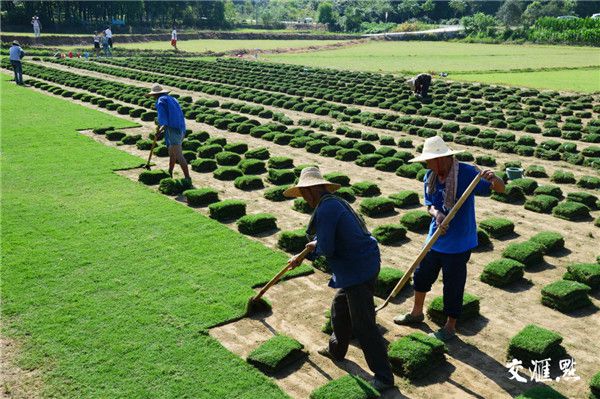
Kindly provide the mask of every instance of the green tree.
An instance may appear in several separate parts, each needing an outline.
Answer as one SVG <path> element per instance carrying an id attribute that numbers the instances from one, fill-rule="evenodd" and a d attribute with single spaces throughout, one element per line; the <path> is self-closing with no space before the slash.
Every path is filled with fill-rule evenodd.
<path id="1" fill-rule="evenodd" d="M 408 19 L 412 18 L 416 16 L 421 12 L 421 8 L 417 0 L 402 0 L 398 6 L 398 11 L 402 19 Z"/>
<path id="2" fill-rule="evenodd" d="M 466 13 L 468 4 L 467 4 L 466 0 L 450 0 L 449 2 L 449 6 L 453 11 L 455 16 L 461 16 L 465 14 Z"/>
<path id="3" fill-rule="evenodd" d="M 426 13 L 430 13 L 434 11 L 435 7 L 435 2 L 432 0 L 427 0 L 421 5 L 421 9 Z"/>
<path id="4" fill-rule="evenodd" d="M 324 24 L 332 24 L 335 22 L 333 6 L 331 2 L 325 2 L 319 4 L 317 11 L 317 22 Z"/>
<path id="5" fill-rule="evenodd" d="M 495 37 L 496 33 L 497 22 L 496 17 L 482 13 L 477 13 L 472 16 L 467 16 L 462 18 L 461 22 L 465 29 L 465 33 L 468 35 Z"/>
<path id="6" fill-rule="evenodd" d="M 521 2 L 517 0 L 505 0 L 497 12 L 496 17 L 506 26 L 513 26 L 518 25 L 521 21 L 521 17 L 523 13 L 523 10 Z"/>

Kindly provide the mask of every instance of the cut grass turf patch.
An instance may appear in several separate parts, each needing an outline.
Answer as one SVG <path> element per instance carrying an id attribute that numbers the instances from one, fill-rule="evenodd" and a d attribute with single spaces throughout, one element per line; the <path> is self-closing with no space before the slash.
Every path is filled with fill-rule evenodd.
<path id="1" fill-rule="evenodd" d="M 544 305 L 558 310 L 562 312 L 568 312 L 591 305 L 591 302 L 588 296 L 590 291 L 590 287 L 580 282 L 567 280 L 560 280 L 544 286 L 541 292 L 543 296 L 541 300 Z"/>
<path id="2" fill-rule="evenodd" d="M 367 382 L 359 376 L 348 374 L 346 376 L 333 380 L 322 386 L 314 390 L 310 395 L 310 399 L 372 399 L 380 397 L 380 393 L 376 390 Z"/>
<path id="3" fill-rule="evenodd" d="M 585 205 L 592 210 L 596 210 L 598 202 L 598 197 L 592 194 L 585 192 L 573 192 L 567 194 L 567 200 L 581 203 Z"/>
<path id="4" fill-rule="evenodd" d="M 385 245 L 389 245 L 398 243 L 406 239 L 407 229 L 403 225 L 399 224 L 388 224 L 384 225 L 381 225 L 375 228 L 372 233 L 379 243 Z"/>
<path id="5" fill-rule="evenodd" d="M 362 200 L 360 204 L 360 212 L 370 217 L 382 217 L 394 212 L 394 205 L 393 201 L 387 198 L 381 197 L 374 198 L 367 198 Z"/>
<path id="6" fill-rule="evenodd" d="M 241 190 L 247 191 L 256 190 L 264 188 L 264 184 L 262 178 L 258 177 L 260 176 L 247 175 L 237 177 L 234 181 L 234 186 Z"/>
<path id="7" fill-rule="evenodd" d="M 553 208 L 557 205 L 559 201 L 556 197 L 548 195 L 540 194 L 532 197 L 527 200 L 524 205 L 525 209 L 531 210 L 531 211 L 539 213 L 550 213 Z"/>
<path id="8" fill-rule="evenodd" d="M 356 196 L 365 197 L 373 197 L 377 196 L 381 194 L 379 187 L 373 182 L 364 181 L 360 182 L 354 183 L 351 187 L 353 191 Z"/>
<path id="9" fill-rule="evenodd" d="M 501 238 L 510 234 L 514 233 L 514 223 L 508 219 L 504 218 L 490 218 L 483 220 L 479 223 L 479 227 L 487 233 L 493 238 Z"/>
<path id="10" fill-rule="evenodd" d="M 552 331 L 533 324 L 529 324 L 513 337 L 509 343 L 508 352 L 508 359 L 514 358 L 520 360 L 525 364 L 531 364 L 531 360 L 540 360 L 548 358 L 557 359 L 562 358 L 566 353 L 565 349 L 561 346 L 562 336 Z"/>
<path id="11" fill-rule="evenodd" d="M 302 198 L 296 198 L 293 202 L 292 209 L 299 212 L 307 214 L 311 214 L 313 212 L 313 208 L 309 205 L 307 201 Z"/>
<path id="12" fill-rule="evenodd" d="M 458 320 L 459 323 L 471 320 L 479 316 L 480 300 L 477 296 L 467 293 L 465 293 L 463 297 L 463 305 L 462 312 Z M 443 296 L 437 296 L 430 304 L 427 310 L 427 314 L 430 319 L 436 323 L 441 325 L 446 322 L 447 315 L 444 314 L 444 307 Z"/>
<path id="13" fill-rule="evenodd" d="M 288 252 L 293 253 L 301 252 L 304 248 L 308 241 L 306 235 L 306 231 L 303 229 L 297 229 L 299 230 L 285 231 L 281 232 L 278 241 L 278 247 Z"/>
<path id="14" fill-rule="evenodd" d="M 420 203 L 419 196 L 417 192 L 409 190 L 404 190 L 397 193 L 392 194 L 388 197 L 394 202 L 395 207 L 402 208 L 419 205 Z"/>
<path id="15" fill-rule="evenodd" d="M 207 206 L 211 204 L 219 201 L 219 197 L 217 191 L 211 188 L 198 188 L 184 191 L 183 194 L 186 198 L 188 205 L 194 207 L 200 207 Z"/>
<path id="16" fill-rule="evenodd" d="M 161 180 L 159 184 L 159 191 L 164 194 L 172 196 L 178 195 L 182 193 L 187 190 L 192 188 L 191 180 L 182 178 L 183 179 L 176 179 L 168 177 Z"/>
<path id="17" fill-rule="evenodd" d="M 434 337 L 429 336 L 421 332 L 414 332 L 391 343 L 388 347 L 388 354 L 393 370 L 400 375 L 412 380 L 424 377 L 445 361 L 445 353 L 447 349 L 443 342 Z"/>
<path id="18" fill-rule="evenodd" d="M 560 233 L 548 231 L 543 231 L 530 238 L 530 241 L 536 242 L 542 244 L 545 249 L 544 254 L 550 254 L 560 250 L 564 248 L 564 237 Z"/>
<path id="19" fill-rule="evenodd" d="M 566 280 L 571 280 L 579 282 L 585 284 L 590 287 L 594 290 L 600 288 L 600 263 L 575 263 L 567 266 L 567 271 L 563 277 Z"/>
<path id="20" fill-rule="evenodd" d="M 573 201 L 566 201 L 559 204 L 553 208 L 552 213 L 555 216 L 559 218 L 571 221 L 575 221 L 582 220 L 590 218 L 589 208 L 585 205 L 581 203 Z"/>
<path id="21" fill-rule="evenodd" d="M 513 243 L 509 244 L 502 254 L 503 257 L 515 260 L 527 266 L 531 266 L 541 262 L 543 259 L 545 248 L 541 243 L 529 241 L 518 243 Z"/>
<path id="22" fill-rule="evenodd" d="M 260 214 L 246 215 L 237 220 L 238 230 L 243 234 L 249 235 L 253 236 L 270 231 L 277 230 L 276 217 L 270 214 L 266 213 L 258 213 Z"/>
<path id="23" fill-rule="evenodd" d="M 490 285 L 497 287 L 504 287 L 523 278 L 525 265 L 512 259 L 507 259 L 503 258 L 491 262 L 486 265 L 480 276 L 480 280 Z"/>
<path id="24" fill-rule="evenodd" d="M 146 170 L 142 171 L 138 177 L 138 180 L 142 183 L 148 185 L 154 185 L 159 184 L 162 179 L 169 178 L 170 176 L 167 171 L 159 169 L 153 170 Z"/>
<path id="25" fill-rule="evenodd" d="M 221 221 L 227 221 L 234 220 L 238 219 L 246 214 L 246 204 L 244 201 L 238 200 L 229 199 L 229 200 L 220 201 L 209 205 L 209 213 L 211 218 Z"/>
<path id="26" fill-rule="evenodd" d="M 375 296 L 386 299 L 403 276 L 404 272 L 398 269 L 387 267 L 381 267 L 376 283 L 374 292 Z M 409 285 L 407 284 L 404 288 L 405 288 Z"/>
<path id="27" fill-rule="evenodd" d="M 307 352 L 303 351 L 304 347 L 301 343 L 294 339 L 283 335 L 277 335 L 262 344 L 251 352 L 247 358 L 247 362 L 251 364 L 266 374 L 273 374 L 281 370 L 287 366 L 303 359 L 307 356 Z"/>
<path id="28" fill-rule="evenodd" d="M 424 231 L 428 229 L 431 222 L 432 217 L 428 212 L 420 210 L 414 210 L 406 212 L 400 219 L 401 224 L 405 226 L 409 230 L 415 232 L 420 232 Z"/>

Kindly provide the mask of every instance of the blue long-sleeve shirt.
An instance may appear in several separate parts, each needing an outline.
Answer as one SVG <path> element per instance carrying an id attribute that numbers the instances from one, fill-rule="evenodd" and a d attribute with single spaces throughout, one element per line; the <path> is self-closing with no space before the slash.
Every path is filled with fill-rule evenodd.
<path id="1" fill-rule="evenodd" d="M 184 115 L 178 102 L 174 97 L 164 94 L 158 98 L 155 105 L 158 113 L 158 124 L 167 126 L 172 128 L 177 129 L 181 132 L 185 132 L 186 128 Z"/>
<path id="2" fill-rule="evenodd" d="M 9 60 L 12 61 L 21 61 L 21 60 L 25 53 L 24 52 L 21 47 L 16 45 L 12 45 L 9 49 Z"/>
<path id="3" fill-rule="evenodd" d="M 482 179 L 477 185 L 472 193 L 464 203 L 451 222 L 445 234 L 439 236 L 438 240 L 433 244 L 432 249 L 438 252 L 450 254 L 461 253 L 472 249 L 478 246 L 477 229 L 475 214 L 475 195 L 488 196 L 491 192 L 491 183 Z M 436 181 L 436 191 L 432 194 L 427 193 L 427 180 L 431 172 L 430 170 L 424 178 L 425 186 L 425 205 L 434 207 L 445 214 L 450 211 L 444 208 L 445 185 Z M 458 177 L 456 197 L 456 202 L 479 172 L 476 168 L 471 165 L 463 163 L 459 163 Z M 435 218 L 432 218 L 430 225 L 427 241 L 429 240 L 437 228 Z"/>
<path id="4" fill-rule="evenodd" d="M 366 282 L 375 276 L 379 271 L 381 262 L 379 248 L 375 238 L 364 232 L 356 218 L 338 199 L 325 200 L 316 210 L 314 217 L 314 225 L 316 229 L 316 250 L 306 258 L 314 260 L 317 256 L 325 256 L 332 271 L 332 277 L 328 285 L 333 288 L 344 288 Z"/>

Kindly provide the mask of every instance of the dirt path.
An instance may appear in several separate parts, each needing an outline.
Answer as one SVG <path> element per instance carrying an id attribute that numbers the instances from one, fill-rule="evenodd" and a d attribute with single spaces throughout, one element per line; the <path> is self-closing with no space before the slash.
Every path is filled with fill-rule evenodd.
<path id="1" fill-rule="evenodd" d="M 562 277 L 567 264 L 574 262 L 592 262 L 598 254 L 596 243 L 599 232 L 590 222 L 574 223 L 527 211 L 521 206 L 506 205 L 487 198 L 477 198 L 477 220 L 493 216 L 504 216 L 514 221 L 516 234 L 508 240 L 493 240 L 494 247 L 492 251 L 474 253 L 468 267 L 467 291 L 481 297 L 481 312 L 483 317 L 459 330 L 459 340 L 450 346 L 449 364 L 415 386 L 399 379 L 400 393 L 415 398 L 474 397 L 496 398 L 507 397 L 521 391 L 524 386 L 511 384 L 503 365 L 509 339 L 528 323 L 535 323 L 564 335 L 564 345 L 577 362 L 577 373 L 583 379 L 575 383 L 560 382 L 550 384 L 570 397 L 586 397 L 588 380 L 598 371 L 596 358 L 600 350 L 600 318 L 596 315 L 600 300 L 597 295 L 593 300 L 596 307 L 569 316 L 540 305 L 540 291 L 543 286 Z M 320 331 L 324 313 L 334 293 L 326 287 L 327 275 L 318 274 L 279 284 L 266 295 L 274 304 L 273 314 L 265 321 L 247 319 L 215 329 L 211 333 L 233 352 L 243 357 L 259 343 L 265 340 L 275 331 L 291 335 L 301 341 L 313 354 L 327 339 Z M 506 290 L 491 287 L 479 281 L 478 276 L 489 261 L 499 258 L 502 250 L 511 242 L 521 241 L 544 229 L 559 231 L 565 236 L 567 250 L 557 256 L 545 256 L 546 263 L 526 271 L 526 277 L 532 284 L 523 283 Z M 188 127 L 194 130 L 206 130 L 213 136 L 227 138 L 229 142 L 244 141 L 252 148 L 261 146 L 269 148 L 272 154 L 293 157 L 296 165 L 315 162 L 324 172 L 341 171 L 351 176 L 352 182 L 367 180 L 376 181 L 385 196 L 402 189 L 423 190 L 420 182 L 329 158 L 235 133 L 225 132 L 197 122 L 188 122 Z M 232 183 L 215 180 L 211 174 L 192 173 L 193 182 L 196 187 L 208 186 L 217 189 L 223 198 L 240 198 L 248 201 L 248 214 L 266 211 L 275 215 L 281 230 L 303 227 L 309 216 L 290 210 L 291 202 L 273 203 L 262 198 L 263 189 L 248 193 L 236 189 Z M 344 371 L 315 354 L 300 369 L 277 377 L 276 381 L 293 397 L 302 397 L 327 379 L 342 375 Z M 424 234 L 409 233 L 409 240 L 399 247 L 381 246 L 383 265 L 406 269 L 423 244 Z M 400 295 L 400 299 L 380 313 L 378 320 L 387 331 L 386 338 L 390 341 L 414 330 L 393 325 L 390 320 L 398 313 L 408 310 L 411 302 L 402 300 L 410 296 L 410 290 Z M 353 347 L 348 365 L 351 370 L 366 369 L 360 351 Z M 380 224 L 396 222 L 404 210 L 400 210 L 398 214 L 379 219 L 367 218 L 367 224 L 371 229 Z M 120 150 L 146 157 L 148 152 L 138 150 L 133 146 L 119 146 Z M 273 248 L 278 234 L 257 239 Z M 145 134 L 152 130 L 152 124 L 142 122 L 143 127 L 133 129 Z M 87 132 L 86 134 L 107 145 L 117 146 L 104 138 Z M 434 285 L 432 295 L 441 295 L 442 284 Z M 159 167 L 166 167 L 166 158 L 155 158 Z M 131 170 L 124 175 L 136 181 L 137 174 Z M 100 108 L 104 112 L 119 116 L 115 112 Z M 397 391 L 389 397 L 403 397 Z M 71 100 L 89 107 L 87 103 Z M 202 207 L 198 212 L 207 213 Z M 228 224 L 234 230 L 236 224 Z M 436 326 L 428 323 L 428 329 Z"/>
<path id="2" fill-rule="evenodd" d="M 22 368 L 18 364 L 18 356 L 22 349 L 17 340 L 9 338 L 5 336 L 0 336 L 0 398 L 21 399 L 34 399 L 42 397 L 41 393 L 43 385 L 42 378 L 40 370 L 34 369 L 30 370 Z"/>

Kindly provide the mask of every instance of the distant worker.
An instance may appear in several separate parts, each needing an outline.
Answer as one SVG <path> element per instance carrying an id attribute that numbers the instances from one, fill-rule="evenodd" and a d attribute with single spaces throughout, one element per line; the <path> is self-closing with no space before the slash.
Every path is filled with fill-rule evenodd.
<path id="1" fill-rule="evenodd" d="M 34 36 L 36 39 L 40 37 L 41 33 L 41 23 L 38 16 L 37 15 L 33 17 L 32 18 L 31 23 L 33 27 L 34 32 Z"/>
<path id="2" fill-rule="evenodd" d="M 9 59 L 14 72 L 15 80 L 16 84 L 23 85 L 22 66 L 21 60 L 25 55 L 25 53 L 20 46 L 18 41 L 13 41 L 11 46 L 9 50 Z"/>
<path id="3" fill-rule="evenodd" d="M 406 81 L 407 85 L 416 93 L 422 97 L 426 97 L 432 80 L 432 76 L 426 73 L 422 73 L 413 78 Z"/>
<path id="4" fill-rule="evenodd" d="M 169 174 L 173 177 L 173 170 L 176 162 L 179 163 L 184 174 L 185 179 L 191 179 L 187 162 L 183 154 L 182 145 L 186 130 L 184 115 L 178 101 L 173 97 L 168 95 L 169 91 L 164 89 L 158 84 L 154 84 L 151 90 L 146 96 L 155 98 L 156 102 L 155 106 L 158 114 L 158 122 L 159 128 L 164 128 L 164 133 L 165 145 L 167 146 L 169 155 Z"/>
<path id="5" fill-rule="evenodd" d="M 106 34 L 103 33 L 101 37 L 101 42 L 105 57 L 112 57 L 112 53 L 109 39 L 106 35 Z"/>
<path id="6" fill-rule="evenodd" d="M 93 41 L 94 46 L 94 50 L 96 57 L 99 57 L 100 53 L 100 49 L 101 49 L 100 45 L 101 43 L 101 39 L 100 32 L 94 32 Z"/>
<path id="7" fill-rule="evenodd" d="M 108 41 L 108 44 L 110 48 L 113 48 L 113 35 L 109 25 L 107 27 L 104 32 L 104 34 L 106 37 Z"/>
<path id="8" fill-rule="evenodd" d="M 175 50 L 176 51 L 178 50 L 177 45 L 177 32 L 175 27 L 174 26 L 172 31 L 171 38 L 171 45 Z"/>

